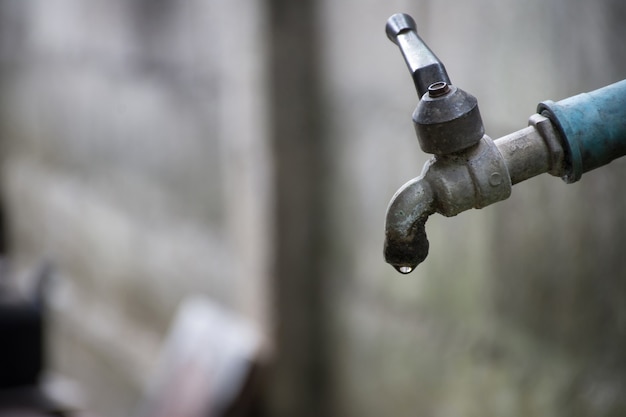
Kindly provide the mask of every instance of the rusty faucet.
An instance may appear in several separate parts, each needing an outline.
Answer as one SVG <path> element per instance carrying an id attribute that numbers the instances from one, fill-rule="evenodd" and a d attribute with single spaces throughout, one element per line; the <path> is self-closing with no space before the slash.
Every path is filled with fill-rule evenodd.
<path id="1" fill-rule="evenodd" d="M 608 163 L 612 160 L 626 154 L 626 80 L 619 82 L 589 93 L 580 94 L 558 102 L 546 101 L 539 104 L 537 112 L 530 117 L 529 126 L 493 141 L 485 133 L 476 98 L 452 84 L 442 63 L 417 34 L 415 21 L 407 14 L 395 14 L 387 20 L 386 33 L 390 40 L 399 46 L 414 82 L 420 100 L 412 116 L 421 150 L 434 155 L 425 165 L 420 176 L 409 181 L 396 192 L 388 207 L 386 216 L 384 254 L 386 261 L 403 274 L 410 273 L 427 257 L 429 245 L 425 231 L 425 224 L 430 214 L 437 213 L 450 217 L 472 208 L 481 208 L 510 197 L 512 185 L 543 173 L 561 177 L 568 183 L 577 181 L 583 173 Z"/>

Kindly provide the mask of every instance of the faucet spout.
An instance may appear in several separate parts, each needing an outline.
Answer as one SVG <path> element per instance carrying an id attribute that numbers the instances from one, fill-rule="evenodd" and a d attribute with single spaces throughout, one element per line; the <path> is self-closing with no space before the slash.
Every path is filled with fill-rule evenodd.
<path id="1" fill-rule="evenodd" d="M 391 264 L 400 273 L 407 274 L 413 271 L 428 255 L 429 244 L 425 231 L 425 224 L 429 215 L 435 213 L 434 195 L 430 185 L 423 175 L 411 180 L 398 190 L 392 199 L 387 210 L 385 232 L 384 255 L 387 263 Z"/>
<path id="2" fill-rule="evenodd" d="M 425 226 L 428 216 L 436 212 L 448 217 L 454 216 L 471 208 L 481 208 L 510 197 L 512 183 L 504 158 L 493 141 L 485 135 L 477 145 L 455 154 L 434 156 L 425 165 L 421 175 L 402 186 L 393 197 L 387 209 L 384 251 L 386 262 L 392 265 L 395 269 L 404 274 L 412 272 L 427 256 L 429 245 L 425 231 Z"/>

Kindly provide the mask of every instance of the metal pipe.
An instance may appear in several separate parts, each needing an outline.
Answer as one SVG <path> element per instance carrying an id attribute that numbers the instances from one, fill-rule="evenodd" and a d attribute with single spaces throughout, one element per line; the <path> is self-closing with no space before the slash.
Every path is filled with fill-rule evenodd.
<path id="1" fill-rule="evenodd" d="M 495 140 L 495 144 L 503 157 L 513 185 L 538 175 L 549 172 L 553 175 L 560 176 L 564 174 L 563 157 L 563 150 L 560 139 L 550 120 L 543 116 L 536 114 L 529 119 L 530 126 Z"/>
<path id="2" fill-rule="evenodd" d="M 526 128 L 512 133 L 496 140 L 495 143 L 506 162 L 512 184 L 516 184 L 530 178 L 549 171 L 549 161 L 548 150 L 535 128 L 531 126 Z"/>
<path id="3" fill-rule="evenodd" d="M 564 99 L 556 103 L 552 101 L 545 101 L 539 104 L 537 111 L 550 119 L 563 137 L 568 167 L 564 180 L 569 183 L 578 181 L 584 173 L 604 165 L 619 157 L 626 155 L 626 79 L 588 93 L 584 93 Z"/>

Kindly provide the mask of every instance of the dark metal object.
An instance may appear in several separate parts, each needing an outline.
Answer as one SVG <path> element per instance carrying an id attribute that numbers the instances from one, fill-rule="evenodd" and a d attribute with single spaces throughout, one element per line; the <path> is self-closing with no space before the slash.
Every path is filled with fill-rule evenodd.
<path id="1" fill-rule="evenodd" d="M 0 272 L 0 416 L 69 416 L 72 410 L 49 389 L 50 385 L 42 383 L 41 376 L 45 369 L 45 333 L 47 310 L 47 297 L 51 279 L 52 267 L 50 263 L 44 261 L 34 276 L 35 284 L 32 292 L 25 294 L 18 290 L 2 268 Z"/>
<path id="2" fill-rule="evenodd" d="M 484 129 L 476 98 L 457 87 L 445 85 L 445 87 L 441 87 L 441 83 L 434 83 L 429 88 L 429 93 L 422 96 L 413 114 L 413 120 L 420 147 L 424 152 L 439 155 L 444 155 L 461 151 L 477 144 L 484 135 Z"/>
<path id="3" fill-rule="evenodd" d="M 420 98 L 427 92 L 430 85 L 440 82 L 451 83 L 443 63 L 439 60 L 418 35 L 416 24 L 412 17 L 406 14 L 399 13 L 390 17 L 387 22 L 386 31 L 388 38 L 397 45 L 399 46 L 412 77 L 417 91 Z"/>
<path id="4" fill-rule="evenodd" d="M 45 302 L 46 290 L 49 284 L 50 276 L 50 267 L 46 264 L 42 268 L 37 277 L 37 285 L 33 294 L 30 298 L 23 297 L 5 283 L 7 277 L 0 276 L 0 340 L 0 390 L 4 389 L 37 385 L 41 373 L 45 364 L 44 350 L 45 346 L 44 339 L 45 334 L 44 330 L 46 306 Z"/>
<path id="5" fill-rule="evenodd" d="M 434 98 L 440 97 L 445 95 L 446 94 L 450 91 L 450 87 L 446 82 L 442 81 L 431 84 L 428 88 L 428 93 L 429 97 Z"/>
<path id="6" fill-rule="evenodd" d="M 414 20 L 406 14 L 395 14 L 387 21 L 386 32 L 389 38 L 399 46 L 413 79 L 420 100 L 413 114 L 413 119 L 420 146 L 424 152 L 439 155 L 443 155 L 461 151 L 477 144 L 484 135 L 484 129 L 476 98 L 457 87 L 452 86 L 444 66 L 418 35 Z"/>

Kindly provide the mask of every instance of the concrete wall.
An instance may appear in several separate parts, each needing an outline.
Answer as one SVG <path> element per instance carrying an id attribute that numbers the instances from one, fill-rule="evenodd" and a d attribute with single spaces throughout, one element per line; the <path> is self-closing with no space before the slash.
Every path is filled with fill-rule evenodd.
<path id="1" fill-rule="evenodd" d="M 78 381 L 87 395 L 87 406 L 107 416 L 127 415 L 139 399 L 155 363 L 158 349 L 180 300 L 189 293 L 204 293 L 217 303 L 247 318 L 265 332 L 268 318 L 267 296 L 270 170 L 264 102 L 264 49 L 263 14 L 256 1 L 111 2 L 58 1 L 1 2 L 3 42 L 2 121 L 3 142 L 2 195 L 6 207 L 10 255 L 16 275 L 28 270 L 44 258 L 52 260 L 59 278 L 52 301 L 54 317 L 51 335 L 51 367 Z"/>

